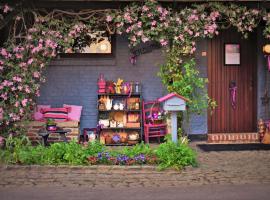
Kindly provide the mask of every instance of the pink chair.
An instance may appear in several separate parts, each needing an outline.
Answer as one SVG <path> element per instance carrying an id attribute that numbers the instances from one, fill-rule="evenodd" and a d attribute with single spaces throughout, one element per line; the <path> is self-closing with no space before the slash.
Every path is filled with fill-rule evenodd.
<path id="1" fill-rule="evenodd" d="M 149 138 L 158 138 L 159 144 L 160 142 L 160 137 L 164 137 L 167 133 L 167 124 L 162 120 L 154 120 L 153 116 L 155 113 L 162 112 L 162 109 L 160 103 L 157 101 L 150 101 L 148 102 L 143 102 L 143 114 L 144 134 L 144 139 L 146 143 L 149 143 Z"/>

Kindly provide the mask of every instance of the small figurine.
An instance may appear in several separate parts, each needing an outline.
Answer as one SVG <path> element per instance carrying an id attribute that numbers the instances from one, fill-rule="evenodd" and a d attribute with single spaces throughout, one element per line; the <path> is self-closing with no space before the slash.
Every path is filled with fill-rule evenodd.
<path id="1" fill-rule="evenodd" d="M 266 131 L 266 129 L 263 119 L 259 119 L 258 124 L 258 128 L 259 138 L 261 142 L 263 138 Z"/>
<path id="2" fill-rule="evenodd" d="M 113 108 L 114 110 L 118 110 L 119 108 L 119 104 L 117 103 L 115 104 L 114 104 Z"/>
<path id="3" fill-rule="evenodd" d="M 111 110 L 112 106 L 112 99 L 108 98 L 110 97 L 108 95 L 106 98 L 105 104 L 106 110 Z"/>
<path id="4" fill-rule="evenodd" d="M 119 103 L 119 109 L 122 110 L 124 109 L 124 104 L 123 103 Z"/>
<path id="5" fill-rule="evenodd" d="M 115 89 L 114 82 L 112 81 L 107 81 L 106 84 L 106 93 L 109 94 L 115 94 Z"/>
<path id="6" fill-rule="evenodd" d="M 121 90 L 123 81 L 123 79 L 118 78 L 117 82 L 115 84 L 114 82 L 115 88 L 115 90 L 117 94 L 121 94 Z"/>
<path id="7" fill-rule="evenodd" d="M 122 89 L 122 93 L 127 94 L 131 94 L 132 92 L 132 87 L 130 83 L 129 82 L 125 82 L 124 84 L 123 82 Z"/>

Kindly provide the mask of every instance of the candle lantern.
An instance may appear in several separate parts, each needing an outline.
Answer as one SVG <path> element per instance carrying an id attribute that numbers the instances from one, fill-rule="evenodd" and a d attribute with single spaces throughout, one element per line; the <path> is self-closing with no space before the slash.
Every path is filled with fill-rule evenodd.
<path id="1" fill-rule="evenodd" d="M 106 92 L 106 82 L 103 74 L 100 74 L 98 81 L 98 93 L 102 94 Z"/>
<path id="2" fill-rule="evenodd" d="M 139 82 L 135 82 L 134 87 L 134 93 L 139 94 L 141 92 L 140 83 Z"/>

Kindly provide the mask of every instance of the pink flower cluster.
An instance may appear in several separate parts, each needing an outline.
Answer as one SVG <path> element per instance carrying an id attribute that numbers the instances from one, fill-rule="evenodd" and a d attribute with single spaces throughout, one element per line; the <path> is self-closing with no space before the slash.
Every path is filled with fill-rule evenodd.
<path id="1" fill-rule="evenodd" d="M 166 46 L 168 43 L 168 41 L 164 39 L 160 39 L 160 43 L 162 46 Z"/>
<path id="2" fill-rule="evenodd" d="M 36 26 L 28 30 L 28 39 L 23 44 L 10 48 L 0 48 L 0 70 L 5 78 L 0 83 L 0 99 L 1 107 L 6 107 L 5 113 L 2 113 L 2 117 L 0 120 L 5 120 L 4 123 L 8 125 L 12 122 L 20 120 L 24 117 L 26 112 L 29 110 L 29 106 L 33 105 L 32 96 L 39 96 L 39 83 L 45 80 L 40 73 L 46 64 L 48 59 L 56 56 L 56 49 L 58 46 L 57 39 L 62 37 L 59 31 L 40 31 Z M 5 75 L 9 73 L 9 77 Z"/>
<path id="3" fill-rule="evenodd" d="M 5 48 L 1 48 L 0 51 L 0 55 L 1 55 L 6 59 L 10 58 L 11 56 L 11 55 Z"/>
<path id="4" fill-rule="evenodd" d="M 108 15 L 107 17 L 106 15 L 106 20 L 107 22 L 111 22 L 113 20 L 112 16 Z"/>
<path id="5" fill-rule="evenodd" d="M 168 10 L 159 5 L 156 1 L 148 1 L 141 7 L 136 8 L 132 7 L 127 7 L 124 11 L 123 16 L 120 21 L 116 25 L 117 29 L 117 33 L 121 33 L 124 32 L 128 34 L 130 42 L 130 46 L 135 46 L 141 42 L 145 43 L 146 42 L 151 40 L 155 40 L 160 42 L 164 46 L 168 44 L 167 38 L 163 38 L 164 42 L 160 37 L 160 33 L 169 28 L 170 24 L 170 19 L 171 15 L 170 10 Z"/>
<path id="6" fill-rule="evenodd" d="M 84 31 L 86 28 L 85 24 L 80 23 L 75 25 L 74 25 L 68 34 L 69 37 L 73 37 L 74 38 L 78 37 L 80 33 Z"/>
<path id="7" fill-rule="evenodd" d="M 10 5 L 6 4 L 2 7 L 3 13 L 7 13 L 13 10 L 12 9 L 12 8 L 8 6 Z"/>

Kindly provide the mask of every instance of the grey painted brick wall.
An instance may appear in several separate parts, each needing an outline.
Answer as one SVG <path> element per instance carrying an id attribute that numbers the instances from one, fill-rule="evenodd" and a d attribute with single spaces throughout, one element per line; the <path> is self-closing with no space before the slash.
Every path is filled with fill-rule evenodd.
<path id="1" fill-rule="evenodd" d="M 161 81 L 157 74 L 159 70 L 159 66 L 164 60 L 161 50 L 154 50 L 153 52 L 145 54 L 139 57 L 136 65 L 129 64 L 129 56 L 128 43 L 125 37 L 117 37 L 116 46 L 116 57 L 111 59 L 93 58 L 60 58 L 53 61 L 46 71 L 46 77 L 47 81 L 41 86 L 41 95 L 38 100 L 38 104 L 48 104 L 59 107 L 65 104 L 83 105 L 83 110 L 81 118 L 81 128 L 88 127 L 95 127 L 97 123 L 97 80 L 100 73 L 104 74 L 106 79 L 111 80 L 116 80 L 120 77 L 127 81 L 140 81 L 143 86 L 143 98 L 146 100 L 152 100 L 165 94 Z"/>
<path id="2" fill-rule="evenodd" d="M 195 114 L 193 114 L 191 115 L 190 124 L 190 129 L 189 134 L 207 134 L 208 130 L 207 127 L 207 111 L 199 115 Z M 207 40 L 201 40 L 197 42 L 197 48 L 195 56 L 196 60 L 197 66 L 200 72 L 200 76 L 204 78 L 207 78 L 207 56 L 202 56 L 202 52 L 207 52 Z M 207 90 L 207 84 L 206 87 L 206 92 Z"/>

